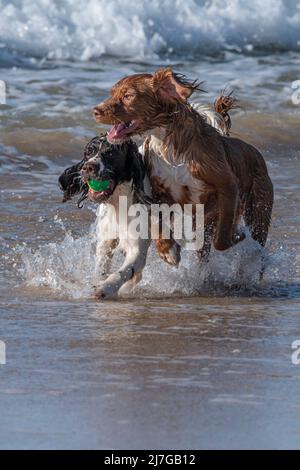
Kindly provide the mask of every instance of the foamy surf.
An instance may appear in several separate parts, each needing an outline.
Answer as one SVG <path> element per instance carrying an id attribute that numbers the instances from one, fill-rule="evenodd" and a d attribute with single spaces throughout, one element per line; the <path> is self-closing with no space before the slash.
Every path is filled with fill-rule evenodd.
<path id="1" fill-rule="evenodd" d="M 57 59 L 88 60 L 99 57 L 105 54 L 122 57 L 142 58 L 153 54 L 172 53 L 188 55 L 195 53 L 208 54 L 226 50 L 250 52 L 255 48 L 273 50 L 300 49 L 300 0 L 266 0 L 262 3 L 258 0 L 249 1 L 241 0 L 216 0 L 212 1 L 196 0 L 158 0 L 134 2 L 130 0 L 79 0 L 75 3 L 71 0 L 54 1 L 46 0 L 37 0 L 33 2 L 25 0 L 7 2 L 0 0 L 0 39 L 1 55 L 3 59 L 17 61 L 20 57 Z"/>

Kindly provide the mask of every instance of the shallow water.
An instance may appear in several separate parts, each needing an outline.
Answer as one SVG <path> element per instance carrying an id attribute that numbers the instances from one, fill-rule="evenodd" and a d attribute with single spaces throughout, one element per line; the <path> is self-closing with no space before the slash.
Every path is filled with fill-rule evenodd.
<path id="1" fill-rule="evenodd" d="M 300 338 L 299 305 L 300 292 L 299 245 L 300 107 L 291 103 L 292 82 L 299 78 L 300 53 L 241 55 L 226 51 L 220 56 L 200 57 L 196 60 L 145 58 L 133 61 L 106 57 L 90 62 L 52 61 L 0 68 L 0 79 L 5 80 L 8 88 L 7 104 L 0 106 L 0 277 L 0 339 L 6 342 L 8 364 L 0 366 L 0 403 L 1 409 L 0 448 L 300 448 L 300 367 L 291 363 L 292 342 Z M 94 278 L 95 207 L 88 205 L 80 211 L 74 203 L 61 204 L 61 194 L 57 186 L 57 177 L 64 168 L 79 159 L 86 141 L 100 131 L 91 117 L 91 108 L 107 95 L 110 85 L 125 74 L 154 69 L 167 60 L 177 71 L 205 80 L 208 94 L 197 97 L 200 102 L 211 102 L 225 85 L 233 87 L 244 109 L 233 112 L 233 133 L 259 147 L 265 156 L 275 187 L 276 198 L 270 237 L 265 251 L 266 269 L 263 282 L 258 281 L 262 252 L 250 239 L 224 254 L 213 252 L 209 265 L 199 266 L 190 253 L 185 253 L 179 270 L 164 265 L 151 249 L 143 280 L 132 298 L 98 304 L 92 297 Z"/>

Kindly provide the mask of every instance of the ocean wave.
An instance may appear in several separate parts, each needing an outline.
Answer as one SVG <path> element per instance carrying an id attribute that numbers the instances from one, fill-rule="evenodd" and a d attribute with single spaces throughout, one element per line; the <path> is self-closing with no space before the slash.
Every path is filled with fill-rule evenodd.
<path id="1" fill-rule="evenodd" d="M 300 50 L 300 0 L 254 0 L 250 2 L 246 0 L 143 0 L 137 2 L 130 0 L 34 0 L 0 0 L 0 60 L 16 60 L 21 57 L 80 60 L 84 61 L 99 57 L 105 54 L 124 57 L 141 58 L 157 54 L 193 55 L 197 53 L 210 54 L 225 50 L 250 51 L 254 49 L 292 50 Z"/>

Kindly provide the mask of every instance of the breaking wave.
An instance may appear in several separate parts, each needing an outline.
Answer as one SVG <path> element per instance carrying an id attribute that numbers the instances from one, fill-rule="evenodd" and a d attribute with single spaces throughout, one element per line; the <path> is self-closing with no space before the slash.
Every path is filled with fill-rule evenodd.
<path id="1" fill-rule="evenodd" d="M 135 59 L 158 54 L 192 55 L 196 53 L 205 54 L 212 54 L 222 50 L 249 51 L 256 49 L 278 50 L 300 49 L 300 0 L 257 0 L 181 0 L 142 0 L 138 2 L 131 0 L 38 0 L 0 0 L 0 61 L 15 61 L 22 57 L 56 59 L 66 59 L 86 61 L 106 54 L 115 56 L 130 57 Z"/>

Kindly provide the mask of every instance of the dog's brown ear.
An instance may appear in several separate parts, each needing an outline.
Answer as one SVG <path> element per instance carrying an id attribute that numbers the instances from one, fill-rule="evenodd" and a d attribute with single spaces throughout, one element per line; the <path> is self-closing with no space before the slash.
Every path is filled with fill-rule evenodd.
<path id="1" fill-rule="evenodd" d="M 193 92 L 197 90 L 204 91 L 200 89 L 200 83 L 196 80 L 192 81 L 187 79 L 184 75 L 174 73 L 171 68 L 166 68 L 162 69 L 159 69 L 154 73 L 153 78 L 153 85 L 154 91 L 160 95 L 164 100 L 186 102 Z"/>

